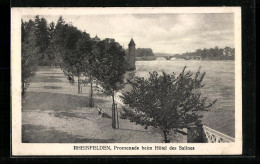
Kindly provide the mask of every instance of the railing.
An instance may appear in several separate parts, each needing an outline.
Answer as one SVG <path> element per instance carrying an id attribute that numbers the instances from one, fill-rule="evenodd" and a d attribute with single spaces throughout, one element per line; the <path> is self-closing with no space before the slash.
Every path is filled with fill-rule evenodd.
<path id="1" fill-rule="evenodd" d="M 114 98 L 116 102 L 122 105 L 125 105 L 121 97 L 120 99 L 120 96 L 122 96 L 122 93 L 118 92 L 116 92 Z M 104 90 L 102 86 L 98 84 L 96 85 L 102 92 Z"/>
<path id="2" fill-rule="evenodd" d="M 120 99 L 120 96 L 122 96 L 122 93 L 118 92 L 114 95 L 116 96 L 114 97 L 116 102 L 122 105 L 125 105 L 121 97 Z"/>
<path id="3" fill-rule="evenodd" d="M 235 140 L 235 139 L 229 136 L 215 130 L 208 127 L 204 125 L 203 128 L 204 132 L 206 136 L 207 142 L 210 143 L 225 143 L 234 142 Z"/>

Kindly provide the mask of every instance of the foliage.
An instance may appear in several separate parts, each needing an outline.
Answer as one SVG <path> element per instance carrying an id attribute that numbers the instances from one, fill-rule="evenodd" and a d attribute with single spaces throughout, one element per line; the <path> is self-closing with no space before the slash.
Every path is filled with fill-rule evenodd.
<path id="1" fill-rule="evenodd" d="M 45 18 L 41 18 L 37 15 L 35 18 L 35 30 L 34 32 L 36 36 L 36 45 L 39 50 L 38 49 L 39 56 L 40 54 L 39 63 L 41 65 L 47 65 L 49 60 L 48 55 L 49 55 L 47 51 L 49 49 L 50 39 L 49 27 L 46 19 Z"/>
<path id="2" fill-rule="evenodd" d="M 235 53 L 235 49 L 234 48 L 226 47 L 222 49 L 217 47 L 213 48 L 207 49 L 204 48 L 203 50 L 199 49 L 198 49 L 194 52 L 187 52 L 177 56 L 179 57 L 183 57 L 189 59 L 196 59 L 200 58 L 204 60 L 234 60 Z"/>
<path id="3" fill-rule="evenodd" d="M 23 20 L 21 25 L 22 39 L 22 50 L 21 54 L 22 76 L 22 94 L 26 93 L 25 92 L 26 86 L 28 82 L 28 78 L 29 78 L 34 75 L 37 65 L 39 56 L 38 51 L 39 53 L 39 49 L 36 45 L 37 37 L 36 39 L 34 22 L 30 20 L 29 22 L 23 22 Z"/>
<path id="4" fill-rule="evenodd" d="M 47 22 L 45 18 L 41 18 L 41 20 L 38 15 L 35 18 L 35 34 L 37 39 L 36 42 L 36 46 L 40 47 L 39 48 L 39 52 L 42 53 L 44 53 L 47 49 L 49 45 L 50 39 L 48 26 Z"/>
<path id="5" fill-rule="evenodd" d="M 63 16 L 60 16 L 56 24 L 56 25 L 52 22 L 49 27 L 51 39 L 50 44 L 50 50 L 52 53 L 54 58 L 53 60 L 56 65 L 58 65 L 58 63 L 61 67 L 63 66 L 62 59 L 62 55 L 63 57 L 66 51 L 66 48 L 64 42 L 66 38 L 66 31 L 64 27 L 65 23 L 65 22 L 62 17 Z M 54 25 L 54 29 L 53 31 L 53 27 Z"/>
<path id="6" fill-rule="evenodd" d="M 153 52 L 151 48 L 137 48 L 136 51 L 136 57 L 143 57 L 154 56 Z"/>
<path id="7" fill-rule="evenodd" d="M 111 39 L 106 39 L 97 43 L 96 47 L 98 50 L 95 57 L 95 76 L 100 82 L 102 86 L 107 92 L 105 92 L 109 95 L 113 95 L 113 91 L 117 91 L 122 88 L 123 80 L 125 72 L 126 72 L 124 64 L 125 62 L 124 56 L 125 54 L 122 48 L 118 43 Z"/>
<path id="8" fill-rule="evenodd" d="M 129 108 L 124 108 L 124 113 L 122 113 L 122 118 L 127 118 L 134 122 L 142 125 L 146 128 L 149 126 L 158 127 L 163 131 L 165 139 L 165 143 L 168 140 L 167 135 L 172 130 L 176 130 L 193 126 L 200 125 L 201 121 L 200 118 L 203 117 L 195 112 L 200 111 L 207 111 L 216 101 L 216 100 L 211 103 L 206 104 L 207 97 L 201 98 L 201 94 L 198 89 L 203 87 L 202 81 L 206 73 L 201 73 L 199 68 L 194 77 L 191 71 L 185 72 L 185 66 L 183 70 L 177 77 L 175 73 L 171 74 L 168 74 L 162 70 L 162 74 L 160 75 L 155 71 L 151 73 L 149 78 L 145 79 L 141 77 L 135 77 L 134 81 L 129 81 L 132 87 L 132 91 L 123 94 L 123 99 L 125 104 L 129 104 Z"/>

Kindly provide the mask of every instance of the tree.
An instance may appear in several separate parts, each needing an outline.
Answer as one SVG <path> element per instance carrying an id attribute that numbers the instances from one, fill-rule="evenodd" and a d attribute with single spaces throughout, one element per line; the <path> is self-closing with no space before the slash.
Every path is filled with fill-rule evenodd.
<path id="1" fill-rule="evenodd" d="M 28 82 L 28 78 L 29 78 L 34 75 L 37 66 L 39 55 L 39 49 L 36 45 L 37 37 L 36 39 L 35 30 L 35 23 L 31 20 L 28 21 L 30 22 L 23 22 L 23 19 L 21 24 L 22 40 L 22 52 L 21 56 L 22 72 L 22 95 L 24 95 L 26 88 L 26 86 Z"/>
<path id="2" fill-rule="evenodd" d="M 190 71 L 185 74 L 185 66 L 183 70 L 177 77 L 175 73 L 171 74 L 167 74 L 166 72 L 162 71 L 162 75 L 160 75 L 155 71 L 151 73 L 149 78 L 145 79 L 141 77 L 136 77 L 133 81 L 129 81 L 132 87 L 131 91 L 123 94 L 123 99 L 125 104 L 129 104 L 129 108 L 123 108 L 124 112 L 121 115 L 122 118 L 127 118 L 131 121 L 142 125 L 146 128 L 149 126 L 157 127 L 161 129 L 164 135 L 164 142 L 169 142 L 168 137 L 169 132 L 173 130 L 180 133 L 180 129 L 189 127 L 190 126 L 197 126 L 201 124 L 200 118 L 203 117 L 195 112 L 200 111 L 207 111 L 216 101 L 216 100 L 208 104 L 206 104 L 207 97 L 201 98 L 201 94 L 198 89 L 204 87 L 201 83 L 204 77 L 205 73 L 200 74 L 200 69 L 196 72 L 195 77 Z"/>
<path id="3" fill-rule="evenodd" d="M 65 22 L 62 17 L 61 15 L 58 20 L 54 29 L 53 33 L 51 33 L 51 44 L 55 46 L 51 47 L 53 48 L 53 52 L 55 60 L 55 63 L 60 65 L 62 68 L 62 55 L 63 57 L 66 51 L 66 48 L 64 42 L 66 39 L 66 35 L 67 35 L 65 26 Z M 52 25 L 50 23 L 50 30 Z"/>
<path id="4" fill-rule="evenodd" d="M 85 61 L 86 53 L 83 53 L 77 49 L 78 47 L 78 42 L 81 36 L 81 31 L 80 31 L 75 27 L 71 25 L 65 24 L 62 30 L 61 36 L 62 34 L 64 37 L 63 43 L 62 47 L 63 47 L 65 51 L 61 54 L 61 56 L 63 63 L 63 69 L 66 69 L 68 73 L 69 72 L 78 77 L 78 93 L 80 93 L 80 76 L 83 71 L 86 63 Z M 62 33 L 66 33 L 66 35 L 65 35 Z"/>
<path id="5" fill-rule="evenodd" d="M 45 64 L 49 64 L 48 54 L 47 52 L 50 41 L 50 36 L 47 22 L 45 18 L 41 18 L 37 15 L 35 18 L 35 29 L 36 41 L 36 45 L 39 49 L 39 53 L 41 54 L 40 60 L 40 64 L 47 65 Z"/>
<path id="6" fill-rule="evenodd" d="M 90 85 L 91 85 L 90 89 L 89 106 L 92 107 L 94 106 L 93 97 L 93 80 L 94 60 L 94 54 L 95 54 L 93 50 L 94 42 L 86 32 L 83 32 L 80 39 L 79 40 L 77 44 L 77 49 L 79 54 L 80 53 L 83 57 L 84 55 L 84 64 L 82 67 L 82 72 L 85 76 L 89 77 L 90 81 Z"/>
<path id="7" fill-rule="evenodd" d="M 96 53 L 95 60 L 94 65 L 95 63 L 94 75 L 96 78 L 100 83 L 105 91 L 106 94 L 112 96 L 112 128 L 116 128 L 116 112 L 115 101 L 114 96 L 115 98 L 115 92 L 121 89 L 123 86 L 124 80 L 123 82 L 125 71 L 126 73 L 125 63 L 125 59 L 124 57 L 125 53 L 120 45 L 112 39 L 105 39 L 105 40 L 98 42 L 96 46 L 98 53 Z"/>

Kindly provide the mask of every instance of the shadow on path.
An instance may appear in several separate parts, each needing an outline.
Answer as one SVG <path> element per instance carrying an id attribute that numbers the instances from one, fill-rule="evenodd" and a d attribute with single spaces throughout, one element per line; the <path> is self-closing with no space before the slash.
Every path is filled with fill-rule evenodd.
<path id="1" fill-rule="evenodd" d="M 49 129 L 41 125 L 36 125 L 26 124 L 22 126 L 22 142 L 25 143 L 112 143 L 116 141 L 112 140 L 106 139 L 102 139 L 84 138 L 83 136 L 77 135 L 73 135 L 66 132 L 59 131 L 54 129 L 53 128 Z"/>
<path id="2" fill-rule="evenodd" d="M 48 110 L 52 110 L 56 111 L 61 110 L 65 111 L 68 110 L 73 110 L 78 108 L 87 107 L 89 106 L 89 99 L 87 96 L 75 95 L 58 93 L 42 92 L 33 92 L 31 91 L 26 93 L 26 103 L 23 104 L 22 109 L 23 110 L 43 110 L 41 111 Z M 101 99 L 98 99 L 99 103 L 104 103 L 105 101 Z M 95 97 L 93 101 L 96 101 Z"/>
<path id="3" fill-rule="evenodd" d="M 63 87 L 55 86 L 45 86 L 42 88 L 47 89 L 61 89 Z"/>
<path id="4" fill-rule="evenodd" d="M 51 76 L 38 76 L 40 75 L 36 76 L 29 82 L 32 83 L 67 83 L 66 81 L 60 80 L 65 77 L 59 77 L 55 76 L 57 77 Z"/>

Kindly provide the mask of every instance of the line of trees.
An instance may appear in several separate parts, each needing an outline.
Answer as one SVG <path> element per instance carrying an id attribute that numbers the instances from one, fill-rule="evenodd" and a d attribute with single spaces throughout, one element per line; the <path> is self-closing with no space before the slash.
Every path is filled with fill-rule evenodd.
<path id="1" fill-rule="evenodd" d="M 28 83 L 28 79 L 34 75 L 38 64 L 39 60 L 38 60 L 41 54 L 41 50 L 39 44 L 39 39 L 37 35 L 39 29 L 34 21 L 30 20 L 29 22 L 23 22 L 22 20 L 21 27 L 21 41 L 22 47 L 21 52 L 21 56 L 22 76 L 22 95 L 24 95 L 26 88 L 26 87 Z"/>
<path id="2" fill-rule="evenodd" d="M 153 52 L 151 48 L 137 48 L 136 51 L 136 57 L 145 57 L 154 56 Z"/>
<path id="3" fill-rule="evenodd" d="M 76 76 L 78 79 L 78 93 L 81 93 L 80 80 L 81 75 L 88 77 L 91 85 L 90 90 L 89 106 L 94 107 L 93 96 L 93 80 L 97 81 L 104 89 L 106 94 L 112 96 L 112 127 L 116 129 L 116 111 L 115 98 L 114 96 L 117 91 L 122 88 L 124 75 L 126 71 L 125 64 L 125 51 L 120 44 L 109 38 L 99 41 L 92 39 L 89 34 L 78 29 L 74 26 L 65 22 L 61 16 L 59 18 L 56 24 L 52 21 L 49 25 L 45 18 L 40 18 L 36 16 L 34 21 L 30 20 L 27 22 L 22 21 L 22 69 L 23 75 L 22 82 L 23 80 L 22 88 L 24 85 L 24 80 L 32 76 L 36 69 L 36 65 L 59 65 L 68 76 Z"/>
<path id="4" fill-rule="evenodd" d="M 151 48 L 137 48 L 136 51 L 136 60 L 154 60 L 155 58 L 154 54 Z"/>
<path id="5" fill-rule="evenodd" d="M 235 58 L 235 48 L 227 47 L 223 48 L 219 48 L 216 46 L 215 48 L 211 48 L 207 49 L 206 48 L 202 49 L 198 49 L 194 52 L 187 52 L 180 55 L 176 55 L 176 57 L 183 57 L 189 59 L 193 59 L 210 60 L 234 60 Z"/>

